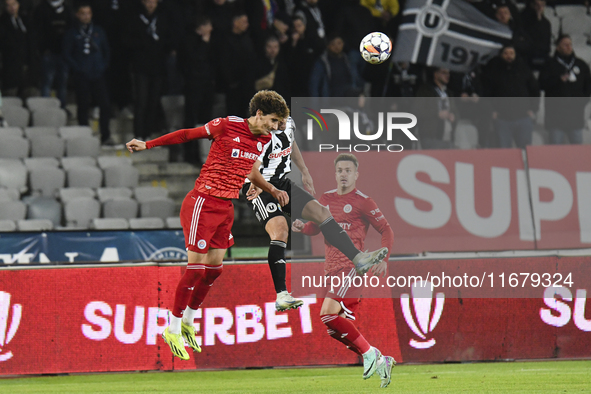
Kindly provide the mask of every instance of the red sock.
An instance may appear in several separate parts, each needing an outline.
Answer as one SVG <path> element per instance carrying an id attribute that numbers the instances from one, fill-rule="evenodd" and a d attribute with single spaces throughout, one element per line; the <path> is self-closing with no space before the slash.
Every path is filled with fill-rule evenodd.
<path id="1" fill-rule="evenodd" d="M 192 292 L 188 305 L 191 309 L 198 309 L 205 298 L 214 282 L 221 274 L 223 270 L 223 265 L 213 266 L 202 265 L 198 267 L 205 267 L 200 269 L 201 272 L 204 272 L 202 276 Z"/>
<path id="2" fill-rule="evenodd" d="M 371 347 L 366 340 L 357 329 L 352 322 L 347 319 L 335 314 L 331 314 L 327 315 L 322 315 L 321 319 L 328 328 L 334 332 L 329 331 L 329 335 L 343 343 L 357 353 L 362 354 L 368 351 Z"/>
<path id="3" fill-rule="evenodd" d="M 201 279 L 204 273 L 204 269 L 194 269 L 198 266 L 188 265 L 177 286 L 172 314 L 176 317 L 182 317 L 182 314 L 186 307 L 190 297 L 196 285 Z"/>

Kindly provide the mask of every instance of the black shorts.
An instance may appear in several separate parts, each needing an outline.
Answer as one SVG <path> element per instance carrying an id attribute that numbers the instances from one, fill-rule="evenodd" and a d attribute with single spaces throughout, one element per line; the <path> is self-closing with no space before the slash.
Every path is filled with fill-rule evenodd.
<path id="1" fill-rule="evenodd" d="M 266 192 L 262 192 L 257 198 L 251 201 L 247 200 L 248 204 L 252 207 L 258 220 L 264 225 L 273 217 L 281 216 L 285 213 L 289 215 L 293 218 L 300 218 L 303 210 L 305 206 L 309 201 L 314 200 L 313 196 L 289 179 L 285 178 L 278 181 L 270 182 L 278 189 L 286 191 L 290 198 L 289 202 L 285 207 L 281 207 L 278 202 L 273 196 Z M 250 187 L 250 183 L 246 183 L 242 190 L 245 196 Z"/>

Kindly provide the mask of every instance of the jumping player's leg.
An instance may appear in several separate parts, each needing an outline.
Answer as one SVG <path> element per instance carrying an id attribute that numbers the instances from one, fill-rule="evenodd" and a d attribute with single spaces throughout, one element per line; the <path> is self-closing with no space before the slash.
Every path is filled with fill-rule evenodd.
<path id="1" fill-rule="evenodd" d="M 268 262 L 277 296 L 275 306 L 278 311 L 284 311 L 290 309 L 295 309 L 303 305 L 303 301 L 298 299 L 293 298 L 287 290 L 286 279 L 286 267 L 285 254 L 289 233 L 289 227 L 284 215 L 273 217 L 267 221 L 265 228 L 271 239 L 268 255 Z"/>
<path id="2" fill-rule="evenodd" d="M 290 214 L 290 205 L 283 207 L 280 206 L 275 198 L 268 193 L 263 192 L 256 199 L 247 201 L 248 205 L 251 206 L 259 222 L 263 225 L 271 240 L 268 255 L 268 262 L 274 285 L 275 290 L 277 294 L 276 307 L 277 311 L 283 311 L 289 309 L 294 309 L 304 304 L 302 300 L 295 299 L 287 292 L 286 279 L 286 273 L 285 252 L 288 240 L 289 232 L 289 225 L 284 213 Z M 277 188 L 289 192 L 289 181 L 285 180 L 274 183 Z M 251 185 L 248 183 L 243 186 L 242 192 L 246 195 Z"/>
<path id="3" fill-rule="evenodd" d="M 357 249 L 346 232 L 334 219 L 329 210 L 314 199 L 307 202 L 302 211 L 301 216 L 303 219 L 312 221 L 318 225 L 327 242 L 335 247 L 344 254 L 347 258 L 353 262 L 356 268 L 358 275 L 363 275 L 374 265 L 380 263 L 386 256 L 388 252 L 388 248 L 381 248 L 371 253 L 364 253 Z"/>
<path id="4" fill-rule="evenodd" d="M 286 272 L 285 251 L 287 244 L 289 233 L 287 221 L 284 216 L 277 216 L 272 218 L 266 223 L 265 228 L 266 231 L 269 235 L 271 240 L 268 255 L 268 262 L 272 276 L 276 294 L 287 290 L 286 283 Z"/>

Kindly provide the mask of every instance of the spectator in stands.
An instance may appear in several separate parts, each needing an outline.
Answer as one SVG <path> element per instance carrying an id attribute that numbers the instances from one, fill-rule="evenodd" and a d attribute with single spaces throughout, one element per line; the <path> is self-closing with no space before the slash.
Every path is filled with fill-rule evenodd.
<path id="1" fill-rule="evenodd" d="M 505 45 L 497 57 L 490 60 L 483 72 L 483 83 L 485 96 L 500 98 L 491 101 L 493 108 L 493 117 L 495 121 L 495 127 L 501 148 L 511 148 L 514 139 L 517 147 L 522 148 L 532 143 L 533 123 L 534 114 L 538 107 L 540 94 L 537 82 L 532 72 L 523 59 L 516 54 L 515 48 L 511 45 Z"/>
<path id="2" fill-rule="evenodd" d="M 366 67 L 363 75 L 365 80 L 371 83 L 371 96 L 376 97 L 415 97 L 418 87 L 423 83 L 423 70 L 421 66 L 405 62 L 395 62 L 392 56 L 388 61 L 373 67 Z"/>
<path id="3" fill-rule="evenodd" d="M 457 117 L 457 111 L 455 104 L 451 98 L 455 95 L 447 88 L 450 78 L 450 70 L 445 68 L 431 67 L 427 69 L 427 82 L 419 87 L 415 96 L 425 99 L 415 99 L 415 105 L 414 112 L 421 121 L 419 128 L 419 138 L 422 149 L 441 149 L 453 147 L 453 131 Z"/>
<path id="4" fill-rule="evenodd" d="M 231 33 L 233 21 L 233 5 L 226 0 L 208 0 L 206 4 L 205 11 L 211 20 L 213 31 L 215 31 L 218 36 L 225 36 Z"/>
<path id="5" fill-rule="evenodd" d="M 265 40 L 272 33 L 276 17 L 277 17 L 278 8 L 275 0 L 244 0 L 245 9 L 248 17 L 249 25 L 249 31 L 255 47 L 255 51 L 260 55 L 264 55 Z"/>
<path id="6" fill-rule="evenodd" d="M 166 59 L 171 50 L 170 37 L 170 28 L 167 18 L 160 12 L 157 0 L 142 0 L 143 7 L 131 14 L 126 25 L 126 31 L 122 38 L 125 42 L 126 47 L 130 54 L 131 61 L 134 103 L 134 135 L 144 140 L 151 134 L 160 134 L 164 127 L 163 113 L 160 102 L 166 73 Z"/>
<path id="7" fill-rule="evenodd" d="M 64 59 L 69 68 L 73 78 L 76 92 L 77 112 L 78 124 L 86 126 L 90 124 L 88 118 L 92 98 L 98 104 L 100 111 L 100 118 L 99 123 L 102 143 L 112 145 L 109 126 L 110 118 L 110 103 L 107 88 L 105 73 L 110 61 L 110 51 L 105 31 L 99 26 L 92 23 L 92 9 L 88 3 L 78 3 L 76 10 L 77 25 L 66 32 L 63 43 L 63 53 Z"/>
<path id="8" fill-rule="evenodd" d="M 249 24 L 248 18 L 245 12 L 241 10 L 237 10 L 233 17 L 232 31 L 225 38 L 223 45 L 224 49 L 221 53 L 221 60 L 220 69 L 222 73 L 225 88 L 227 112 L 242 117 L 247 117 L 247 109 L 249 101 L 254 93 L 254 86 L 256 62 L 256 55 L 253 42 L 248 32 Z"/>
<path id="9" fill-rule="evenodd" d="M 324 41 L 316 36 L 307 34 L 307 21 L 303 13 L 298 13 L 293 16 L 293 26 L 290 40 L 290 44 L 287 48 L 288 52 L 289 66 L 292 97 L 304 97 L 308 96 L 308 86 L 313 65 L 325 48 Z"/>
<path id="10" fill-rule="evenodd" d="M 203 124 L 211 119 L 213 100 L 215 89 L 215 55 L 212 37 L 213 25 L 208 17 L 198 17 L 194 28 L 185 37 L 179 50 L 179 66 L 185 81 L 184 91 L 185 101 L 185 119 L 184 123 L 186 128 L 193 128 L 198 124 Z"/>
<path id="11" fill-rule="evenodd" d="M 398 15 L 400 9 L 399 0 L 360 0 L 361 5 L 362 5 L 371 11 L 372 15 L 376 18 L 379 18 L 382 22 L 382 26 L 387 26 L 391 21 L 394 17 Z"/>
<path id="12" fill-rule="evenodd" d="M 34 15 L 34 22 L 37 35 L 37 42 L 40 53 L 42 57 L 41 66 L 41 95 L 45 97 L 49 97 L 55 80 L 57 97 L 60 100 L 62 108 L 66 108 L 68 69 L 62 55 L 62 42 L 66 31 L 73 25 L 74 21 L 72 8 L 63 0 L 43 0 L 37 5 Z"/>
<path id="13" fill-rule="evenodd" d="M 529 53 L 529 64 L 532 69 L 541 70 L 549 57 L 550 52 L 552 32 L 550 22 L 544 15 L 546 4 L 546 0 L 529 0 L 529 6 L 522 11 L 521 16 L 521 22 L 526 35 L 531 38 L 531 45 Z"/>
<path id="14" fill-rule="evenodd" d="M 360 4 L 360 0 L 347 0 L 343 2 L 335 20 L 335 33 L 342 37 L 344 41 L 346 50 L 356 49 L 363 38 L 368 34 L 375 31 L 382 31 L 383 27 L 378 19 L 374 17 L 369 9 Z"/>
<path id="15" fill-rule="evenodd" d="M 498 143 L 496 137 L 492 131 L 492 109 L 490 105 L 490 101 L 486 98 L 482 98 L 483 93 L 482 78 L 482 68 L 479 66 L 466 73 L 451 72 L 450 85 L 449 85 L 454 92 L 459 92 L 459 99 L 457 102 L 458 111 L 462 114 L 462 118 L 470 121 L 476 127 L 478 134 L 478 148 L 488 148 L 497 147 Z"/>
<path id="16" fill-rule="evenodd" d="M 510 28 L 513 33 L 511 43 L 517 53 L 518 54 L 529 62 L 532 52 L 532 43 L 530 38 L 519 21 L 516 17 L 518 16 L 516 8 L 512 2 L 508 0 L 501 0 L 496 8 L 495 17 L 498 22 L 505 25 Z"/>
<path id="17" fill-rule="evenodd" d="M 259 59 L 257 70 L 258 74 L 255 81 L 255 91 L 266 90 L 274 90 L 287 100 L 291 99 L 290 92 L 290 83 L 288 66 L 280 55 L 280 46 L 278 38 L 274 36 L 267 37 L 265 45 L 265 56 Z"/>
<path id="18" fill-rule="evenodd" d="M 566 135 L 570 144 L 582 144 L 582 131 L 584 127 L 584 109 L 589 100 L 591 93 L 591 75 L 589 67 L 586 62 L 575 56 L 570 35 L 561 35 L 556 42 L 556 50 L 554 55 L 546 64 L 545 68 L 541 71 L 539 79 L 541 88 L 545 91 L 546 102 L 545 111 L 545 127 L 550 133 L 550 143 L 555 144 L 563 144 Z"/>
<path id="19" fill-rule="evenodd" d="M 2 69 L 1 73 L 2 89 L 2 94 L 6 96 L 20 96 L 24 98 L 32 93 L 30 89 L 33 85 L 31 69 L 37 63 L 35 59 L 34 36 L 32 32 L 32 27 L 28 17 L 20 12 L 20 4 L 18 0 L 5 0 L 6 12 L 0 16 L 0 52 L 2 55 Z"/>
<path id="20" fill-rule="evenodd" d="M 306 21 L 307 21 L 306 26 L 307 34 L 311 37 L 315 39 L 320 39 L 324 40 L 326 36 L 326 30 L 321 10 L 318 6 L 318 0 L 303 0 L 300 5 L 296 10 L 296 14 L 300 14 L 304 16 Z"/>
<path id="21" fill-rule="evenodd" d="M 356 59 L 360 57 L 356 50 L 348 54 L 344 50 L 344 44 L 343 39 L 339 36 L 333 36 L 329 38 L 326 50 L 315 63 L 312 70 L 309 85 L 309 94 L 313 97 L 343 97 L 348 90 L 358 88 L 362 88 L 363 82 L 357 70 L 355 62 L 352 58 Z"/>

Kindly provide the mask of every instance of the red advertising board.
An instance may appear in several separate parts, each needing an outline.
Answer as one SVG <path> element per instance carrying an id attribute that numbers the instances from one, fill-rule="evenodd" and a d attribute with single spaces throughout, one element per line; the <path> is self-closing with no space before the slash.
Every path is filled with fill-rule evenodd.
<path id="1" fill-rule="evenodd" d="M 529 166 L 529 177 L 537 247 L 541 249 L 562 248 L 578 248 L 591 246 L 591 149 L 587 146 L 583 145 L 555 146 L 527 146 L 527 155 Z"/>
<path id="2" fill-rule="evenodd" d="M 420 362 L 555 358 L 591 358 L 591 308 L 587 306 L 587 293 L 591 285 L 591 281 L 573 275 L 573 286 L 537 287 L 537 296 L 533 298 L 462 298 L 461 291 L 433 291 L 430 297 L 418 298 L 412 292 L 393 301 L 400 344 L 403 360 Z M 523 274 L 539 271 L 540 263 L 553 258 L 555 266 L 574 267 L 591 264 L 591 257 L 566 257 L 519 258 L 509 259 Z M 474 261 L 485 263 L 494 271 L 495 259 Z M 507 294 L 512 290 L 506 281 Z M 521 281 L 515 286 L 523 285 Z"/>
<path id="3" fill-rule="evenodd" d="M 314 295 L 306 298 L 306 304 L 298 310 L 281 313 L 274 311 L 275 296 L 266 265 L 228 265 L 210 292 L 195 322 L 203 350 L 202 354 L 192 354 L 189 361 L 174 359 L 160 335 L 167 323 L 167 309 L 172 303 L 175 289 L 182 271 L 181 267 L 152 266 L 144 267 L 48 269 L 11 271 L 0 271 L 0 374 L 33 374 L 102 371 L 193 369 L 210 368 L 259 367 L 359 363 L 359 357 L 326 334 L 326 328 L 319 319 L 321 300 Z M 364 300 L 358 318 L 359 328 L 373 345 L 400 360 L 392 300 L 387 304 L 380 300 Z"/>
<path id="4" fill-rule="evenodd" d="M 591 204 L 578 203 L 591 200 L 591 146 L 543 146 L 527 148 L 529 168 L 525 169 L 522 153 L 520 149 L 416 151 L 398 153 L 382 152 L 355 153 L 359 161 L 358 189 L 375 200 L 395 233 L 394 254 L 419 253 L 426 251 L 478 251 L 571 248 L 589 247 L 591 243 Z M 338 152 L 304 152 L 304 157 L 319 194 L 337 188 L 333 162 Z M 312 239 L 313 255 L 324 255 L 323 237 L 317 236 Z M 368 233 L 366 247 L 373 249 L 379 247 L 379 236 L 373 230 Z M 534 204 L 536 215 L 533 219 L 531 200 Z"/>
<path id="5" fill-rule="evenodd" d="M 328 336 L 319 316 L 321 302 L 320 293 L 307 297 L 305 305 L 299 310 L 280 313 L 274 310 L 274 294 L 265 264 L 227 265 L 211 291 L 195 321 L 203 352 L 191 355 L 191 361 L 182 361 L 173 357 L 159 336 L 167 323 L 166 315 L 183 268 L 168 266 L 18 270 L 0 270 L 0 375 L 146 370 L 172 370 L 283 366 L 357 364 L 360 358 Z M 543 358 L 591 358 L 591 312 L 587 306 L 589 282 L 575 279 L 572 287 L 539 288 L 539 296 L 532 298 L 466 298 L 437 289 L 428 297 L 419 298 L 411 292 L 398 298 L 363 298 L 355 324 L 371 344 L 402 362 L 431 362 Z M 514 258 L 510 260 L 524 272 L 534 272 L 540 264 L 536 259 Z M 554 257 L 557 265 L 591 264 L 591 257 Z M 476 259 L 475 263 L 491 263 Z"/>

